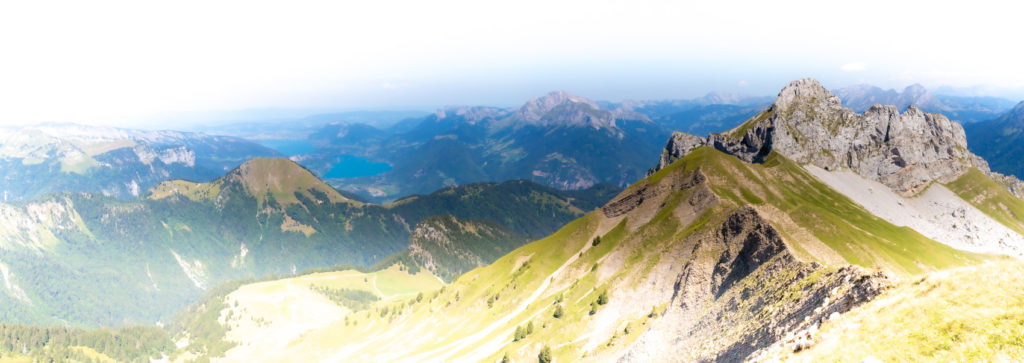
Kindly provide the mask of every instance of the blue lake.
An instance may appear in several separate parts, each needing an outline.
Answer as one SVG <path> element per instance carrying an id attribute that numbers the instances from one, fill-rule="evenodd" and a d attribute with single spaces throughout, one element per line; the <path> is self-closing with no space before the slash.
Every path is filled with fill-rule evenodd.
<path id="1" fill-rule="evenodd" d="M 258 143 L 266 147 L 273 149 L 278 152 L 287 156 L 295 156 L 295 155 L 311 153 L 314 149 L 313 145 L 307 141 L 303 140 L 257 140 Z"/>
<path id="2" fill-rule="evenodd" d="M 348 155 L 339 155 L 339 162 L 333 164 L 331 169 L 322 177 L 327 178 L 346 178 L 368 176 L 373 176 L 392 169 L 389 164 L 381 162 L 375 162 L 363 157 Z"/>

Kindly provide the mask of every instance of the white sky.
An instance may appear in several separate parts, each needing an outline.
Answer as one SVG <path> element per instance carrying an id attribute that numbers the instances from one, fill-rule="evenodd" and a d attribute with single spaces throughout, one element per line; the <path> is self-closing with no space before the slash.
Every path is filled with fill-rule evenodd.
<path id="1" fill-rule="evenodd" d="M 554 89 L 565 89 L 586 97 L 609 100 L 695 97 L 714 90 L 762 95 L 775 94 L 789 79 L 814 76 L 831 88 L 866 82 L 888 88 L 918 83 L 929 86 L 975 87 L 1006 97 L 1024 97 L 1022 5 L 1015 1 L 784 1 L 481 1 L 363 1 L 324 2 L 188 1 L 63 2 L 25 1 L 0 3 L 0 125 L 53 121 L 124 125 L 149 115 L 183 112 L 263 108 L 365 109 L 370 108 L 429 108 L 446 104 L 485 104 L 512 105 Z"/>

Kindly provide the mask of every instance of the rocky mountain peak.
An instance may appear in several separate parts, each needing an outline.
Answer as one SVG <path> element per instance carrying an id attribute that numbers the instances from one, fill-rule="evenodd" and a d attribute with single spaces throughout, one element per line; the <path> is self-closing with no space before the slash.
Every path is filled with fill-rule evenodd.
<path id="1" fill-rule="evenodd" d="M 929 107 L 936 110 L 946 110 L 950 108 L 948 107 L 938 100 L 925 88 L 919 84 L 912 84 L 904 89 L 899 98 L 899 106 L 910 105 L 915 105 L 921 107 Z"/>
<path id="2" fill-rule="evenodd" d="M 805 78 L 791 82 L 781 90 L 772 105 L 778 109 L 784 110 L 803 105 L 810 105 L 837 108 L 842 107 L 839 98 L 825 88 L 816 80 L 812 78 Z"/>
<path id="3" fill-rule="evenodd" d="M 576 96 L 566 91 L 553 91 L 544 96 L 533 98 L 517 110 L 514 116 L 518 121 L 529 124 L 545 126 L 588 126 L 596 128 L 615 128 L 615 116 L 612 112 L 600 109 L 596 103 L 588 99 Z"/>
<path id="4" fill-rule="evenodd" d="M 861 115 L 842 107 L 840 99 L 812 79 L 806 78 L 792 82 L 783 89 L 770 107 L 738 127 L 723 134 L 711 134 L 706 139 L 677 133 L 670 140 L 655 171 L 697 147 L 708 145 L 749 162 L 759 162 L 773 150 L 797 162 L 816 165 L 827 170 L 850 169 L 867 178 L 878 181 L 905 195 L 915 194 L 933 181 L 950 182 L 974 166 L 989 171 L 985 161 L 969 152 L 963 127 L 941 115 L 924 113 L 916 106 L 910 104 L 902 114 L 895 106 L 873 106 Z"/>
<path id="5" fill-rule="evenodd" d="M 915 98 L 924 96 L 928 93 L 927 89 L 923 86 L 919 84 L 915 83 L 906 87 L 902 93 L 908 97 Z"/>

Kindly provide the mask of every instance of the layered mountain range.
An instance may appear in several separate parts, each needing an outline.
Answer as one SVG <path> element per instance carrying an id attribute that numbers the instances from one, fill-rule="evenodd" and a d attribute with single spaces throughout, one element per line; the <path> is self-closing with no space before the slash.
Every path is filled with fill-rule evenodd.
<path id="1" fill-rule="evenodd" d="M 901 110 L 913 105 L 927 112 L 934 113 L 941 113 L 949 118 L 966 124 L 994 119 L 1002 113 L 1013 106 L 1013 102 L 1005 99 L 993 97 L 963 97 L 937 94 L 933 94 L 919 84 L 914 84 L 907 87 L 901 92 L 892 89 L 886 90 L 872 85 L 862 84 L 835 90 L 835 94 L 843 101 L 843 105 L 857 112 L 864 112 L 874 105 L 892 105 Z"/>
<path id="2" fill-rule="evenodd" d="M 533 98 L 519 108 L 455 107 L 441 109 L 419 122 L 417 126 L 406 132 L 390 133 L 366 125 L 341 123 L 328 125 L 309 138 L 317 149 L 312 153 L 292 158 L 320 175 L 328 175 L 341 155 L 356 155 L 387 162 L 392 168 L 376 176 L 329 181 L 341 189 L 357 192 L 371 200 L 387 200 L 411 193 L 421 193 L 447 186 L 482 181 L 524 179 L 565 190 L 584 189 L 600 183 L 624 186 L 643 175 L 643 162 L 657 156 L 656 149 L 670 133 L 641 114 L 620 109 L 606 110 L 589 100 L 564 92 L 553 92 L 541 97 Z"/>
<path id="3" fill-rule="evenodd" d="M 765 110 L 743 125 L 721 134 L 711 134 L 705 139 L 677 132 L 670 140 L 657 169 L 666 165 L 698 146 L 709 145 L 748 162 L 759 162 L 772 151 L 776 151 L 797 162 L 814 165 L 829 170 L 848 168 L 869 179 L 878 181 L 905 195 L 914 195 L 933 181 L 948 183 L 962 175 L 973 166 L 989 171 L 985 161 L 969 152 L 963 127 L 938 114 L 926 114 L 914 105 L 909 105 L 902 114 L 895 106 L 874 105 L 861 114 L 842 106 L 839 98 L 810 78 L 793 82 L 781 91 L 778 98 Z"/>
<path id="4" fill-rule="evenodd" d="M 1024 166 L 1020 161 L 1020 157 L 1024 151 L 1024 102 L 1021 102 L 998 118 L 988 121 L 964 125 L 971 150 L 984 158 L 988 161 L 992 169 L 1001 173 L 1013 175 L 1019 177 L 1024 176 Z"/>
<path id="5" fill-rule="evenodd" d="M 29 199 L 49 193 L 65 191 L 75 191 L 97 193 L 121 199 L 133 199 L 160 182 L 171 179 L 184 179 L 204 182 L 212 180 L 254 157 L 280 157 L 277 152 L 241 138 L 172 131 L 146 131 L 65 124 L 0 130 L 0 192 L 4 201 Z"/>
<path id="6" fill-rule="evenodd" d="M 412 196 L 388 205 L 368 204 L 348 199 L 297 164 L 286 159 L 260 158 L 246 162 L 217 180 L 205 183 L 176 180 L 161 183 L 148 190 L 140 200 L 124 201 L 96 194 L 64 192 L 22 202 L 0 203 L 0 265 L 5 285 L 0 285 L 3 320 L 27 323 L 62 323 L 85 326 L 151 323 L 166 319 L 209 288 L 232 279 L 294 273 L 301 270 L 346 264 L 366 268 L 406 249 L 421 220 L 436 215 L 448 215 L 475 222 L 464 225 L 469 231 L 451 230 L 452 234 L 472 235 L 486 226 L 491 234 L 515 236 L 477 252 L 479 264 L 487 263 L 532 238 L 539 238 L 606 201 L 618 189 L 610 188 L 563 192 L 524 181 L 474 184 L 443 189 L 429 195 Z M 457 274 L 468 268 L 464 264 L 443 267 Z M 442 260 L 422 253 L 415 255 L 424 260 Z"/>
<path id="7" fill-rule="evenodd" d="M 732 130 L 700 136 L 676 132 L 658 154 L 629 166 L 656 165 L 622 190 L 602 184 L 591 190 L 561 191 L 524 181 L 456 186 L 382 205 L 348 199 L 306 169 L 286 159 L 255 159 L 211 182 L 168 181 L 153 187 L 141 200 L 127 202 L 92 194 L 63 193 L 28 202 L 2 204 L 1 299 L 11 310 L 4 320 L 114 324 L 161 318 L 176 345 L 138 354 L 175 360 L 400 362 L 501 361 L 620 361 L 625 362 L 827 360 L 1013 360 L 1024 355 L 1019 333 L 1024 295 L 1019 278 L 1024 249 L 1024 201 L 1013 194 L 1020 180 L 990 171 L 985 160 L 968 150 L 968 137 L 958 123 L 915 106 L 870 106 L 859 113 L 811 78 L 790 82 L 769 105 Z M 547 173 L 534 160 L 552 158 L 555 167 L 577 171 L 624 156 L 608 150 L 625 144 L 586 144 L 630 140 L 632 132 L 653 124 L 629 110 L 601 110 L 595 103 L 564 93 L 552 93 L 516 109 L 456 108 L 443 110 L 424 121 L 405 140 L 350 125 L 332 125 L 321 137 L 365 142 L 362 147 L 380 147 L 385 139 L 407 159 L 439 166 L 430 170 L 394 166 L 422 180 L 448 180 L 460 166 L 483 173 L 491 162 Z M 206 294 L 168 322 L 169 307 L 197 297 L 205 288 Z M 215 286 L 217 282 L 265 273 L 287 274 Z M 297 273 L 298 268 L 358 263 Z M 577 140 L 571 145 L 550 145 L 556 140 Z M 482 163 L 475 155 L 502 156 Z"/>
<path id="8" fill-rule="evenodd" d="M 873 106 L 862 114 L 842 107 L 840 99 L 810 78 L 788 84 L 770 106 L 733 130 L 704 137 L 674 133 L 656 167 L 602 207 L 564 226 L 556 233 L 513 250 L 486 267 L 470 270 L 442 288 L 426 286 L 394 294 L 366 284 L 382 275 L 344 271 L 250 284 L 210 298 L 223 303 L 213 310 L 195 304 L 174 336 L 196 338 L 182 358 L 225 355 L 228 360 L 265 359 L 422 362 L 551 360 L 560 361 L 766 361 L 842 355 L 850 359 L 996 359 L 1012 357 L 1024 347 L 997 337 L 1015 324 L 1003 301 L 1024 301 L 1020 291 L 1006 291 L 982 279 L 970 296 L 971 305 L 959 302 L 948 282 L 970 279 L 986 268 L 1002 271 L 1020 270 L 1008 255 L 1020 257 L 1024 241 L 1024 202 L 991 177 L 984 160 L 968 152 L 962 127 L 944 117 L 909 106 L 902 112 L 893 106 Z M 455 239 L 439 237 L 441 231 L 464 223 L 443 217 L 419 228 L 416 238 L 438 250 L 457 251 Z M 375 300 L 370 306 L 333 300 L 323 287 L 360 290 Z M 225 345 L 213 346 L 201 331 L 188 328 L 206 321 L 223 329 Z M 418 261 L 396 261 L 392 271 L 410 271 L 396 280 L 419 278 Z M 269 297 L 292 301 L 269 309 L 261 303 Z M 920 318 L 920 323 L 885 313 L 889 308 Z M 289 318 L 297 312 L 313 309 L 317 319 Z M 877 340 L 878 335 L 906 344 L 894 349 Z M 941 314 L 951 303 L 963 310 Z M 264 294 L 259 291 L 280 291 L 282 285 L 296 290 Z M 864 320 L 869 313 L 889 320 Z M 863 347 L 859 352 L 844 351 L 845 346 Z M 480 236 L 495 235 L 482 226 Z"/>

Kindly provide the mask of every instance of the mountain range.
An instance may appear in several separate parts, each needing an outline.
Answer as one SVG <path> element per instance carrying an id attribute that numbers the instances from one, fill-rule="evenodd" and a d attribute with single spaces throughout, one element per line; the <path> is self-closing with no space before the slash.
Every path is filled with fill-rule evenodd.
<path id="1" fill-rule="evenodd" d="M 828 90 L 810 78 L 792 81 L 741 124 L 704 135 L 665 131 L 640 109 L 675 114 L 670 103 L 611 107 L 558 91 L 511 109 L 480 107 L 444 109 L 399 133 L 356 124 L 329 124 L 310 137 L 315 152 L 291 158 L 254 158 L 209 183 L 168 179 L 146 190 L 138 200 L 123 200 L 97 193 L 65 192 L 0 204 L 0 301 L 3 321 L 91 326 L 159 321 L 163 326 L 86 331 L 17 325 L 0 327 L 0 352 L 29 358 L 67 360 L 83 356 L 141 361 L 390 361 L 394 362 L 509 361 L 659 362 L 664 361 L 997 361 L 1024 358 L 1024 346 L 1017 337 L 1024 317 L 1024 293 L 1018 276 L 1024 269 L 1024 183 L 989 166 L 962 125 L 941 113 L 926 112 L 928 98 L 915 88 L 900 94 L 916 100 L 906 105 L 883 105 Z M 387 161 L 393 169 L 376 176 L 340 182 L 396 189 L 398 196 L 421 187 L 527 174 L 558 189 L 521 180 L 452 186 L 382 204 L 367 203 L 334 189 L 322 178 L 343 154 Z M 1013 135 L 1013 110 L 992 127 L 998 135 Z M 858 112 L 857 102 L 873 103 Z"/>
<path id="2" fill-rule="evenodd" d="M 275 151 L 242 138 L 173 131 L 146 131 L 65 124 L 53 124 L 40 126 L 0 130 L 0 187 L 4 201 L 31 199 L 49 193 L 68 191 L 92 192 L 121 199 L 134 199 L 159 182 L 172 179 L 185 179 L 197 181 L 211 181 L 250 159 L 257 157 L 281 157 Z"/>
<path id="3" fill-rule="evenodd" d="M 915 84 L 908 86 L 901 92 L 892 89 L 886 90 L 872 85 L 860 84 L 833 91 L 842 101 L 844 106 L 848 107 L 858 112 L 866 111 L 873 105 L 892 105 L 901 110 L 913 104 L 926 112 L 942 114 L 949 118 L 966 124 L 994 119 L 1013 106 L 1013 102 L 1006 99 L 994 97 L 968 97 L 933 94 L 919 84 Z"/>
<path id="4" fill-rule="evenodd" d="M 1019 177 L 1024 177 L 1024 166 L 1020 162 L 1020 157 L 1024 151 L 1024 102 L 1021 102 L 998 118 L 991 120 L 974 124 L 965 124 L 965 128 L 971 150 L 981 156 L 988 161 L 992 169 L 1001 173 L 1013 175 Z"/>
<path id="5" fill-rule="evenodd" d="M 1019 315 L 1006 315 L 1005 301 L 1022 301 L 1024 294 L 995 285 L 1011 281 L 983 271 L 1019 271 L 1024 238 L 1024 202 L 993 178 L 984 160 L 968 152 L 963 128 L 941 115 L 925 113 L 916 107 L 875 106 L 860 114 L 842 106 L 840 99 L 810 78 L 791 82 L 767 108 L 734 129 L 704 137 L 675 133 L 646 177 L 630 185 L 601 208 L 563 226 L 559 231 L 509 252 L 486 267 L 470 270 L 444 286 L 400 283 L 424 278 L 415 261 L 397 260 L 385 270 L 326 272 L 234 286 L 191 307 L 173 326 L 174 337 L 192 337 L 179 359 L 225 356 L 227 360 L 264 359 L 423 362 L 472 361 L 730 361 L 845 357 L 856 360 L 1003 359 L 1024 352 L 1024 346 L 998 337 L 1019 323 Z M 968 296 L 951 295 L 956 282 L 980 278 Z M 420 232 L 424 237 L 458 222 L 444 218 Z M 356 304 L 354 291 L 361 291 L 369 305 Z M 427 237 L 438 245 L 456 246 L 454 242 Z M 192 328 L 214 325 L 215 335 Z M 265 300 L 292 301 L 267 307 Z M 909 314 L 920 321 L 908 321 L 897 314 Z M 951 303 L 963 310 L 950 312 Z"/>
<path id="6" fill-rule="evenodd" d="M 533 98 L 519 108 L 457 107 L 442 109 L 422 120 L 407 132 L 391 133 L 363 124 L 331 123 L 308 137 L 316 149 L 311 153 L 291 158 L 322 176 L 327 176 L 339 161 L 339 155 L 355 155 L 390 164 L 390 170 L 374 176 L 327 181 L 342 189 L 357 193 L 371 200 L 388 200 L 404 195 L 425 192 L 446 186 L 482 181 L 524 179 L 560 189 L 572 190 L 583 189 L 601 183 L 624 186 L 644 174 L 643 161 L 653 158 L 669 133 L 641 114 L 620 110 L 604 110 L 592 101 L 564 92 L 553 92 L 541 97 Z"/>
<path id="7" fill-rule="evenodd" d="M 582 191 L 563 192 L 524 181 L 474 184 L 447 188 L 428 195 L 411 196 L 385 206 L 350 200 L 295 163 L 283 158 L 258 158 L 246 162 L 220 178 L 206 183 L 177 180 L 163 182 L 146 191 L 143 198 L 129 202 L 91 193 L 64 192 L 26 201 L 0 203 L 0 264 L 4 279 L 2 320 L 26 323 L 64 323 L 79 326 L 113 326 L 164 321 L 212 286 L 234 279 L 292 273 L 305 269 L 347 264 L 368 267 L 406 249 L 420 221 L 441 214 L 486 225 L 490 232 L 514 237 L 478 253 L 477 263 L 485 263 L 532 238 L 538 238 L 603 203 L 618 190 L 606 184 Z M 465 265 L 447 267 L 448 271 L 463 272 Z M 431 259 L 422 253 L 416 257 Z"/>

